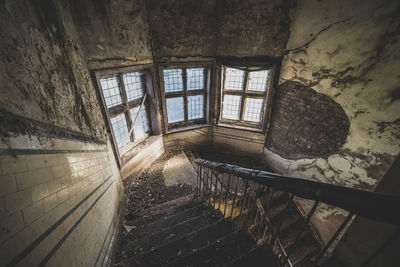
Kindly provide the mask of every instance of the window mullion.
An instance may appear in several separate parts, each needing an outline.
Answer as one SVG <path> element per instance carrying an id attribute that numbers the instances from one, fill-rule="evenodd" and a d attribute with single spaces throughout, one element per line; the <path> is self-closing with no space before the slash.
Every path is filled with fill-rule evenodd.
<path id="1" fill-rule="evenodd" d="M 121 73 L 119 74 L 118 75 L 118 79 L 119 79 L 121 95 L 124 103 L 124 111 L 127 122 L 128 131 L 132 130 L 131 129 L 132 123 L 132 119 L 131 112 L 130 112 L 128 100 L 125 87 L 123 80 L 123 74 Z M 134 133 L 133 130 L 130 137 L 131 141 L 135 140 L 134 135 Z"/>
<path id="2" fill-rule="evenodd" d="M 245 74 L 243 85 L 243 92 L 241 100 L 240 111 L 240 115 L 239 120 L 242 122 L 244 119 L 244 112 L 245 98 L 248 87 L 248 84 L 249 72 L 246 71 Z"/>
<path id="3" fill-rule="evenodd" d="M 184 105 L 184 119 L 186 123 L 188 120 L 188 108 L 187 91 L 187 77 L 186 68 L 184 68 L 182 69 L 183 87 Z"/>

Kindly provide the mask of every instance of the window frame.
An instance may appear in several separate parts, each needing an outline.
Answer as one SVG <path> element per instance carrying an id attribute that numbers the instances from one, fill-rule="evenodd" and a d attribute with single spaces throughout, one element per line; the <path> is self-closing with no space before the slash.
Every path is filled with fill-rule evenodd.
<path id="1" fill-rule="evenodd" d="M 159 64 L 159 74 L 161 98 L 162 100 L 163 122 L 165 133 L 179 131 L 181 131 L 200 126 L 207 126 L 210 122 L 210 88 L 212 71 L 214 70 L 214 66 L 213 62 L 205 62 L 164 63 Z M 178 92 L 165 92 L 164 76 L 163 71 L 167 69 L 182 69 L 183 90 Z M 166 100 L 168 98 L 173 98 L 175 97 L 183 97 L 184 105 L 184 119 L 185 120 L 173 123 L 168 123 L 168 118 Z M 187 90 L 187 74 L 185 70 L 189 68 L 204 68 L 204 88 L 200 90 Z M 190 120 L 188 118 L 188 96 L 203 95 L 203 118 Z"/>
<path id="2" fill-rule="evenodd" d="M 150 64 L 142 65 L 95 70 L 94 74 L 98 91 L 101 99 L 103 115 L 105 115 L 107 128 L 112 138 L 114 151 L 117 157 L 120 168 L 132 157 L 126 158 L 124 156 L 128 154 L 130 150 L 147 139 L 149 137 L 155 133 L 154 124 L 155 124 L 154 117 L 151 110 L 151 103 L 154 96 L 152 77 L 153 77 L 153 67 Z M 111 119 L 119 115 L 124 114 L 127 125 L 128 133 L 131 129 L 133 120 L 131 109 L 140 106 L 143 98 L 128 101 L 127 93 L 123 79 L 123 74 L 132 72 L 142 72 L 141 79 L 143 91 L 143 97 L 146 92 L 147 96 L 143 107 L 146 111 L 149 131 L 140 138 L 135 140 L 134 128 L 129 136 L 130 141 L 119 149 L 115 136 L 111 121 Z M 101 86 L 100 80 L 106 78 L 110 78 L 112 77 L 117 77 L 119 86 L 118 87 L 121 97 L 122 103 L 118 105 L 108 108 L 105 101 L 103 90 Z"/>
<path id="3" fill-rule="evenodd" d="M 267 122 L 270 104 L 272 100 L 273 88 L 276 66 L 277 65 L 269 65 L 268 67 L 262 66 L 258 66 L 256 64 L 249 66 L 231 66 L 226 64 L 220 66 L 220 75 L 221 79 L 220 84 L 220 98 L 219 103 L 220 105 L 217 125 L 240 129 L 248 130 L 258 132 L 265 133 L 267 126 Z M 224 96 L 226 95 L 241 96 L 239 115 L 239 120 L 228 119 L 223 117 L 223 112 Z M 260 122 L 244 121 L 246 103 L 246 99 L 247 97 L 259 99 L 263 99 L 263 104 L 260 116 Z M 239 90 L 225 89 L 226 69 L 228 68 L 240 69 L 240 70 L 244 71 L 244 76 L 243 89 Z M 248 91 L 249 81 L 249 73 L 253 71 L 260 71 L 263 70 L 269 70 L 265 91 Z"/>

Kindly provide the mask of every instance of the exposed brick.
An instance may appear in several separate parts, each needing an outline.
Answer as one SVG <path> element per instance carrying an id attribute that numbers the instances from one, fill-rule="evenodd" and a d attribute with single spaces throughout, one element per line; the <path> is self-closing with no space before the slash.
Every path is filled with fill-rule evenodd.
<path id="1" fill-rule="evenodd" d="M 334 153 L 345 143 L 349 129 L 350 123 L 348 118 L 342 107 L 327 96 L 316 92 L 312 89 L 298 82 L 288 81 L 276 87 L 272 118 L 266 145 L 268 149 L 286 158 L 293 159 L 301 158 L 305 156 L 321 156 Z"/>

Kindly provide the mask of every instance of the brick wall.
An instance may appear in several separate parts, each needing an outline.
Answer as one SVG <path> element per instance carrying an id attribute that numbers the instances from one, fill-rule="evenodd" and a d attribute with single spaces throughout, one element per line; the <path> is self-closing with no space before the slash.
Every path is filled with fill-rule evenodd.
<path id="1" fill-rule="evenodd" d="M 16 155 L 0 155 L 0 267 L 8 264 L 20 266 L 35 266 L 41 263 L 46 263 L 50 266 L 87 266 L 100 265 L 105 257 L 111 239 L 114 234 L 118 207 L 122 194 L 122 189 L 119 174 L 110 144 L 97 144 L 63 140 L 55 140 L 53 148 L 45 147 L 39 150 L 30 148 L 22 148 L 13 150 Z M 1 149 L 3 154 L 7 153 L 5 149 Z"/>
<path id="2" fill-rule="evenodd" d="M 276 87 L 274 100 L 272 117 L 266 145 L 268 149 L 286 158 L 293 159 L 308 157 L 322 156 L 336 152 L 345 142 L 349 131 L 349 120 L 342 107 L 327 96 L 316 92 L 312 89 L 298 82 L 288 81 Z"/>

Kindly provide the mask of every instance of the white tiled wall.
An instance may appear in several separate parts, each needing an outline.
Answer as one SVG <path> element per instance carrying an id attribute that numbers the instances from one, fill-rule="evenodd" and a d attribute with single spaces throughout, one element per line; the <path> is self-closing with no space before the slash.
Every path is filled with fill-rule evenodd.
<path id="1" fill-rule="evenodd" d="M 121 181 L 112 150 L 110 145 L 102 145 L 58 140 L 53 148 L 53 152 L 63 150 L 62 153 L 49 153 L 45 151 L 41 154 L 27 154 L 15 156 L 7 155 L 0 155 L 0 267 L 8 264 L 25 250 L 29 248 L 23 257 L 19 257 L 18 266 L 35 266 L 48 257 L 47 265 L 52 266 L 93 266 L 96 261 L 100 264 L 107 248 L 113 229 L 109 230 L 111 225 L 115 222 L 119 202 L 122 195 L 122 188 Z M 86 150 L 78 152 L 74 150 Z M 61 223 L 57 224 L 60 219 Z"/>

